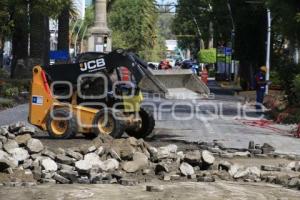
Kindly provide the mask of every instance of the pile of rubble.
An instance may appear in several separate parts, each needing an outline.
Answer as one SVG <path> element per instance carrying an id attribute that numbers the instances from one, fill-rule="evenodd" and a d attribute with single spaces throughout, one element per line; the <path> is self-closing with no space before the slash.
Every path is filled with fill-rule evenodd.
<path id="1" fill-rule="evenodd" d="M 299 176 L 289 177 L 284 181 L 272 172 L 284 169 L 289 170 L 300 171 L 300 162 L 295 161 L 286 166 L 282 166 L 277 168 L 273 166 L 251 167 L 245 167 L 223 160 L 221 156 L 225 154 L 224 150 L 220 153 L 214 153 L 222 144 L 217 144 L 212 148 L 208 145 L 201 144 L 199 150 L 192 150 L 187 152 L 179 151 L 177 146 L 173 144 L 167 146 L 156 148 L 152 146 L 140 139 L 138 140 L 134 138 L 113 139 L 107 135 L 100 136 L 93 140 L 90 145 L 84 145 L 79 147 L 66 149 L 56 149 L 52 151 L 43 145 L 40 140 L 32 138 L 32 134 L 36 131 L 32 128 L 26 126 L 22 123 L 17 123 L 12 125 L 0 127 L 0 184 L 9 186 L 24 185 L 34 185 L 38 183 L 56 183 L 67 184 L 71 183 L 88 184 L 120 184 L 130 186 L 156 178 L 163 181 L 169 181 L 184 180 L 204 182 L 213 182 L 217 179 L 225 180 L 264 181 L 286 185 L 292 187 L 300 187 L 300 181 Z M 234 155 L 239 156 L 249 156 L 249 151 L 245 152 L 235 152 Z M 265 151 L 272 148 L 264 144 Z M 6 174 L 5 179 L 1 179 L 1 175 Z M 23 176 L 17 176 L 15 175 L 23 172 Z"/>

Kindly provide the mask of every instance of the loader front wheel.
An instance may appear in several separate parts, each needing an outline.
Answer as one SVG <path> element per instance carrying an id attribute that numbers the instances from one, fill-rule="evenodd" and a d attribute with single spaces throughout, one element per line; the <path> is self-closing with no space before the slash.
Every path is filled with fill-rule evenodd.
<path id="1" fill-rule="evenodd" d="M 69 110 L 65 108 L 57 108 L 53 110 L 52 115 L 50 112 L 48 115 L 46 125 L 48 132 L 50 137 L 57 139 L 67 139 L 71 138 L 75 136 L 77 132 L 77 123 L 75 117 L 71 114 Z"/>
<path id="2" fill-rule="evenodd" d="M 145 138 L 151 134 L 155 126 L 155 120 L 153 116 L 152 112 L 146 109 L 141 108 L 140 112 L 139 113 L 142 122 L 140 127 L 137 129 L 127 129 L 126 132 L 128 135 L 139 139 L 140 138 Z"/>
<path id="3" fill-rule="evenodd" d="M 103 134 L 112 136 L 114 138 L 119 138 L 123 135 L 125 127 L 123 119 L 123 115 L 120 111 L 108 108 L 107 108 L 100 110 L 95 116 L 93 122 L 93 133 L 96 135 Z"/>

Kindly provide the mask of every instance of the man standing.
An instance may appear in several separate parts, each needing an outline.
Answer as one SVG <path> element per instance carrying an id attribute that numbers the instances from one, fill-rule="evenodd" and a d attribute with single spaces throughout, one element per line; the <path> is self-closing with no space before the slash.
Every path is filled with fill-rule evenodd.
<path id="1" fill-rule="evenodd" d="M 256 88 L 256 107 L 257 111 L 261 111 L 262 109 L 262 105 L 263 103 L 266 90 L 266 84 L 267 86 L 266 77 L 267 68 L 264 66 L 263 65 L 260 69 L 260 71 L 256 74 L 255 78 Z"/>

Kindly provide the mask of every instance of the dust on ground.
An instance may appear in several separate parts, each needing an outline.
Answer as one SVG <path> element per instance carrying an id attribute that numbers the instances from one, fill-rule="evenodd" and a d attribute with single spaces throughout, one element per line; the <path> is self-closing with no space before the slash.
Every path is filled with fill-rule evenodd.
<path id="1" fill-rule="evenodd" d="M 231 182 L 220 181 L 213 183 L 193 183 L 195 182 L 167 183 L 153 182 L 136 186 L 107 185 L 64 185 L 62 188 L 61 185 L 43 185 L 27 188 L 0 188 L 0 193 L 1 199 L 12 200 L 30 200 L 35 199 L 52 200 L 56 200 L 60 199 L 69 200 L 85 199 L 90 200 L 104 200 L 111 199 L 109 200 L 129 199 L 133 200 L 137 199 L 150 200 L 174 200 L 178 199 L 193 200 L 205 199 L 206 200 L 222 200 L 226 199 L 230 200 L 253 199 L 267 199 L 274 200 L 279 199 L 286 200 L 298 200 L 300 196 L 300 192 L 280 187 L 281 186 L 253 183 Z M 146 185 L 157 185 L 159 184 L 163 184 L 164 190 L 161 192 L 147 192 L 145 189 Z"/>

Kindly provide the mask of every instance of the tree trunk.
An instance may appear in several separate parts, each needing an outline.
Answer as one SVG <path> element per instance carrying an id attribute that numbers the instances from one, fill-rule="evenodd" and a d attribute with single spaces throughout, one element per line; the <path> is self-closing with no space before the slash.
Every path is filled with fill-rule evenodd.
<path id="1" fill-rule="evenodd" d="M 67 52 L 68 56 L 69 54 L 69 31 L 70 15 L 69 8 L 70 7 L 66 6 L 61 13 L 58 20 L 59 20 L 58 29 L 58 50 Z M 67 61 L 60 61 L 65 63 Z"/>
<path id="2" fill-rule="evenodd" d="M 49 64 L 50 39 L 49 24 L 49 19 L 48 17 L 43 15 L 40 11 L 33 8 L 31 11 L 30 20 L 30 53 L 31 63 L 32 67 L 39 64 L 44 66 L 48 66 Z"/>
<path id="3" fill-rule="evenodd" d="M 28 57 L 28 20 L 27 13 L 23 13 L 25 14 L 21 14 L 18 16 L 14 16 L 14 20 L 15 24 L 14 31 L 12 37 L 12 55 L 13 57 L 11 65 L 11 78 L 15 78 L 17 76 L 22 78 L 27 76 L 27 74 L 31 72 L 27 67 L 26 61 Z M 26 10 L 27 6 L 24 6 L 24 10 Z"/>
<path id="4" fill-rule="evenodd" d="M 67 51 L 69 54 L 69 28 L 70 14 L 68 6 L 67 8 L 66 6 L 60 15 L 58 21 L 59 19 L 58 30 L 58 50 L 60 50 Z"/>

